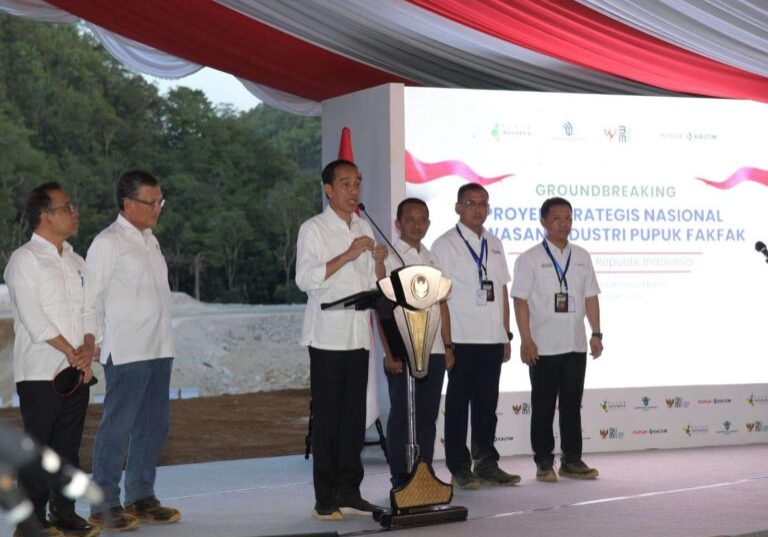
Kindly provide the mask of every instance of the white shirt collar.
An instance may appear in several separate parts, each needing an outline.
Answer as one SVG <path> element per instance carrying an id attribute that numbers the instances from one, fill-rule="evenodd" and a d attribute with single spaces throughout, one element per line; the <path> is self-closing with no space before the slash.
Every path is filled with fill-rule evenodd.
<path id="1" fill-rule="evenodd" d="M 360 218 L 357 214 L 353 212 L 351 221 L 349 225 L 347 225 L 347 222 L 340 217 L 333 209 L 328 203 L 322 212 L 323 218 L 335 225 L 343 225 L 346 229 L 350 229 L 352 226 L 356 225 Z"/>
<path id="2" fill-rule="evenodd" d="M 475 232 L 459 221 L 457 224 L 461 232 L 465 239 L 469 240 L 471 236 L 475 242 L 479 242 L 486 237 L 487 230 L 483 227 L 481 230 L 481 236 L 479 237 Z"/>
<path id="3" fill-rule="evenodd" d="M 403 240 L 399 237 L 397 237 L 394 242 L 393 245 L 399 253 L 404 254 L 413 249 L 417 254 L 424 251 L 425 246 L 421 242 L 418 250 Z"/>
<path id="4" fill-rule="evenodd" d="M 35 243 L 45 248 L 50 250 L 57 255 L 59 255 L 58 250 L 55 245 L 40 235 L 33 232 L 32 236 L 30 241 Z M 65 251 L 73 251 L 72 246 L 66 241 L 64 241 L 62 247 L 63 245 L 62 256 Z"/>
<path id="5" fill-rule="evenodd" d="M 561 249 L 547 238 L 545 239 L 550 249 L 553 253 L 558 253 L 562 255 L 564 255 L 570 248 L 570 242 L 567 242 L 565 248 Z"/>
<path id="6" fill-rule="evenodd" d="M 142 237 L 142 239 L 153 233 L 151 229 L 140 230 L 124 217 L 122 213 L 119 213 L 116 221 L 125 231 L 131 234 L 137 234 Z"/>

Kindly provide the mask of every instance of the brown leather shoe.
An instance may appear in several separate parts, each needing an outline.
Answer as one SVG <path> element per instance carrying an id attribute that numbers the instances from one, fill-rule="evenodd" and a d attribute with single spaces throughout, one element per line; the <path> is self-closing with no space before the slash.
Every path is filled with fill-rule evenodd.
<path id="1" fill-rule="evenodd" d="M 167 524 L 179 522 L 181 518 L 180 512 L 177 509 L 161 505 L 160 501 L 154 496 L 140 500 L 126 507 L 126 512 L 134 516 L 144 523 L 153 524 Z"/>
<path id="2" fill-rule="evenodd" d="M 126 512 L 120 505 L 109 509 L 107 513 L 102 512 L 90 514 L 89 521 L 93 526 L 115 532 L 120 532 L 137 530 L 140 526 L 139 521 L 136 517 Z"/>

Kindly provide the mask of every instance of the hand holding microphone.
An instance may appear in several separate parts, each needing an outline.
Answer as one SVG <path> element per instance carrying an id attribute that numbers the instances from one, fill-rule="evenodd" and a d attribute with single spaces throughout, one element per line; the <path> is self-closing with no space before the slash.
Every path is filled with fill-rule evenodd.
<path id="1" fill-rule="evenodd" d="M 354 239 L 351 244 L 347 251 L 350 257 L 350 261 L 353 261 L 359 257 L 363 252 L 368 251 L 373 251 L 375 244 L 374 240 L 367 236 L 361 236 Z"/>

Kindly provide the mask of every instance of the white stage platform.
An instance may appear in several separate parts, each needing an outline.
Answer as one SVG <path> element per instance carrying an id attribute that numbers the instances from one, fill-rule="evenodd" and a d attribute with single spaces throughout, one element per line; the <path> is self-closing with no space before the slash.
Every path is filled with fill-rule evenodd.
<path id="1" fill-rule="evenodd" d="M 636 536 L 705 537 L 746 534 L 768 536 L 768 443 L 743 446 L 595 454 L 585 456 L 585 461 L 601 470 L 600 479 L 591 482 L 563 479 L 554 484 L 535 482 L 535 468 L 529 456 L 506 457 L 501 464 L 506 470 L 523 475 L 521 485 L 508 488 L 491 487 L 475 491 L 456 491 L 454 503 L 469 507 L 469 519 L 465 522 L 397 531 L 400 536 L 449 537 L 462 535 L 571 537 L 575 536 L 624 537 Z M 336 532 L 341 535 L 359 535 L 385 531 L 369 518 L 350 517 L 338 522 L 320 522 L 310 517 L 313 504 L 311 462 L 297 456 L 163 467 L 159 469 L 157 492 L 162 501 L 182 510 L 182 523 L 169 526 L 144 526 L 133 535 L 144 537 L 239 537 Z M 377 448 L 366 448 L 366 474 L 362 489 L 364 497 L 375 503 L 388 502 L 388 469 Z M 441 460 L 436 466 L 437 475 L 446 480 L 450 476 Z M 78 506 L 78 510 L 87 513 L 86 506 Z M 6 534 L 13 532 L 6 524 Z"/>

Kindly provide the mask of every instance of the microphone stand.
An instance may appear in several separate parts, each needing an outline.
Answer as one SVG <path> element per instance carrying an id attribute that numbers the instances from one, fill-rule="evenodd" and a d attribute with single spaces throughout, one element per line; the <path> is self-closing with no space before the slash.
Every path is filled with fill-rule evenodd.
<path id="1" fill-rule="evenodd" d="M 374 227 L 379 234 L 384 240 L 391 250 L 393 251 L 400 261 L 402 266 L 406 265 L 403 259 L 391 243 L 385 234 L 381 230 L 366 210 L 363 203 L 359 203 L 358 206 L 359 210 L 364 213 L 368 220 Z"/>

